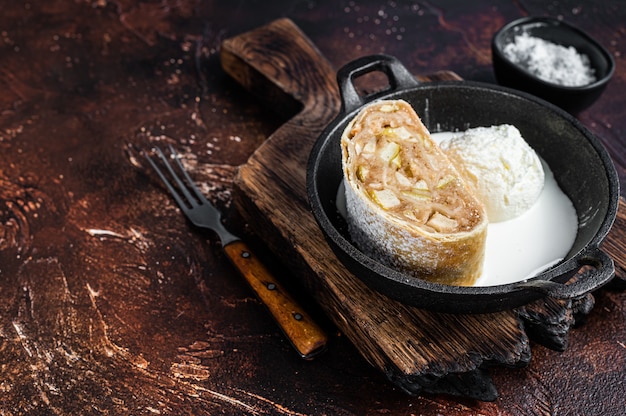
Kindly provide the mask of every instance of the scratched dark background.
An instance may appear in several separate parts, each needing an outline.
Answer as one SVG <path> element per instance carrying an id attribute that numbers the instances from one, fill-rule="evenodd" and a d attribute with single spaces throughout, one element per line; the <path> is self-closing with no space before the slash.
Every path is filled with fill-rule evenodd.
<path id="1" fill-rule="evenodd" d="M 492 404 L 442 396 L 408 397 L 362 360 L 354 347 L 317 311 L 332 336 L 329 352 L 313 361 L 300 361 L 244 283 L 226 262 L 214 237 L 191 232 L 182 215 L 135 158 L 135 148 L 155 142 L 176 144 L 211 200 L 228 213 L 231 207 L 232 178 L 237 168 L 285 120 L 254 99 L 223 72 L 218 59 L 221 41 L 281 17 L 291 17 L 336 68 L 362 55 L 382 52 L 398 56 L 414 74 L 449 69 L 467 79 L 495 82 L 491 68 L 490 40 L 493 33 L 508 21 L 527 15 L 558 16 L 587 30 L 611 51 L 619 67 L 604 97 L 578 118 L 602 139 L 614 158 L 623 185 L 626 172 L 625 5 L 620 1 L 345 1 L 166 1 L 55 0 L 36 2 L 0 0 L 0 345 L 0 414 L 256 414 L 260 415 L 471 414 L 497 415 L 574 414 L 616 415 L 623 411 L 624 386 L 626 295 L 621 291 L 603 290 L 587 323 L 571 332 L 569 348 L 561 354 L 536 345 L 529 368 L 492 370 L 501 397 Z M 255 226 L 233 223 L 233 228 L 251 233 Z"/>

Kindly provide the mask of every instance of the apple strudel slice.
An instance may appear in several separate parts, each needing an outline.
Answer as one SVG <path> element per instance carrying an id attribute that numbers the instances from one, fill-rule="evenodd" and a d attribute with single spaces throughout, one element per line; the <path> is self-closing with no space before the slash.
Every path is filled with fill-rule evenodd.
<path id="1" fill-rule="evenodd" d="M 471 192 L 452 163 L 434 141 L 411 105 L 403 100 L 382 100 L 368 105 L 349 123 L 342 135 L 341 142 L 348 228 L 354 243 L 366 254 L 391 267 L 417 278 L 448 285 L 471 286 L 482 273 L 487 227 L 487 218 L 484 207 Z"/>

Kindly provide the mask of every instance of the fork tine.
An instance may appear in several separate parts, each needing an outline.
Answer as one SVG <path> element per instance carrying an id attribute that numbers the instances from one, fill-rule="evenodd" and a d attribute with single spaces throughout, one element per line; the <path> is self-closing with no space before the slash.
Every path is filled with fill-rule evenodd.
<path id="1" fill-rule="evenodd" d="M 191 207 L 195 207 L 198 206 L 198 201 L 203 202 L 203 197 L 195 188 L 194 183 L 180 161 L 179 155 L 171 145 L 169 147 L 171 155 L 179 169 L 182 172 L 187 183 L 176 173 L 173 166 L 160 148 L 157 148 L 161 159 L 165 164 L 168 171 L 174 180 L 180 191 L 181 191 Z M 190 187 L 194 192 L 196 199 L 189 191 Z"/>
<path id="2" fill-rule="evenodd" d="M 179 155 L 172 145 L 169 145 L 170 152 L 174 157 L 174 159 L 179 169 L 183 174 L 188 186 L 186 189 L 191 189 L 194 193 L 197 199 L 198 200 L 203 203 L 207 203 L 208 202 L 205 197 L 196 186 L 194 181 L 192 180 L 187 171 L 181 163 Z"/>
<path id="3" fill-rule="evenodd" d="M 162 181 L 179 206 L 184 209 L 189 206 L 181 196 L 176 188 L 171 183 L 169 179 L 165 175 L 162 170 L 150 156 L 144 150 L 143 154 Z M 171 167 L 165 156 L 159 147 L 155 147 L 154 149 L 157 155 L 162 161 L 170 173 L 174 178 L 182 192 L 186 194 L 185 197 L 190 200 L 188 193 L 185 188 L 183 183 L 181 187 L 181 182 Z"/>
<path id="4" fill-rule="evenodd" d="M 189 192 L 187 186 L 183 180 L 182 181 L 175 171 L 168 159 L 160 148 L 157 147 L 158 155 L 165 165 L 170 175 L 171 175 L 180 191 L 181 191 L 188 202 L 192 207 L 197 205 L 196 201 Z M 170 147 L 171 155 L 180 169 L 185 175 L 189 183 L 192 183 L 178 158 L 178 155 L 175 151 L 171 145 Z"/>

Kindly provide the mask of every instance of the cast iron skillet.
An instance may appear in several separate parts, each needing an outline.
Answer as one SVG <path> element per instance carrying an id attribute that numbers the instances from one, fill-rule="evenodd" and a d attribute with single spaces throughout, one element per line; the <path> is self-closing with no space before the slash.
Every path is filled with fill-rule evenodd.
<path id="1" fill-rule="evenodd" d="M 571 115 L 549 103 L 527 94 L 495 85 L 464 81 L 419 83 L 398 60 L 385 54 L 362 57 L 339 69 L 337 76 L 342 100 L 342 109 L 336 119 L 324 130 L 312 149 L 307 168 L 307 191 L 312 211 L 329 244 L 344 266 L 373 289 L 403 303 L 439 312 L 460 313 L 483 313 L 514 308 L 546 296 L 563 299 L 579 297 L 604 285 L 614 276 L 613 260 L 598 247 L 606 236 L 616 216 L 619 196 L 619 183 L 614 166 L 607 152 L 595 137 Z M 579 226 L 573 247 L 562 261 L 527 281 L 496 286 L 474 287 L 446 286 L 409 277 L 365 255 L 351 242 L 345 222 L 335 207 L 336 194 L 343 177 L 341 165 L 340 138 L 346 125 L 364 105 L 378 99 L 404 99 L 413 106 L 431 132 L 462 130 L 473 127 L 488 126 L 507 123 L 516 126 L 535 151 L 549 164 L 559 185 L 572 201 L 577 212 Z M 359 95 L 353 83 L 356 78 L 375 71 L 385 73 L 389 83 L 388 89 L 366 96 Z M 577 273 L 577 278 L 565 285 Z"/>

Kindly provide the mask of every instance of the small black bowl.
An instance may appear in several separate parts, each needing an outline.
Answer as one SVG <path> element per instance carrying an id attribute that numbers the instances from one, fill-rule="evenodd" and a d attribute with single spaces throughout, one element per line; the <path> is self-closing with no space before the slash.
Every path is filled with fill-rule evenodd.
<path id="1" fill-rule="evenodd" d="M 551 102 L 571 113 L 575 114 L 587 108 L 599 98 L 614 72 L 615 64 L 611 54 L 600 44 L 590 36 L 581 30 L 565 22 L 550 17 L 525 17 L 509 23 L 496 32 L 492 40 L 492 46 L 493 66 L 496 79 L 499 84 L 527 92 Z M 504 48 L 509 44 L 515 42 L 515 37 L 523 33 L 566 47 L 574 46 L 578 53 L 586 55 L 589 59 L 590 66 L 594 69 L 596 80 L 589 84 L 581 86 L 564 86 L 541 79 L 523 67 L 509 60 L 504 53 Z"/>

